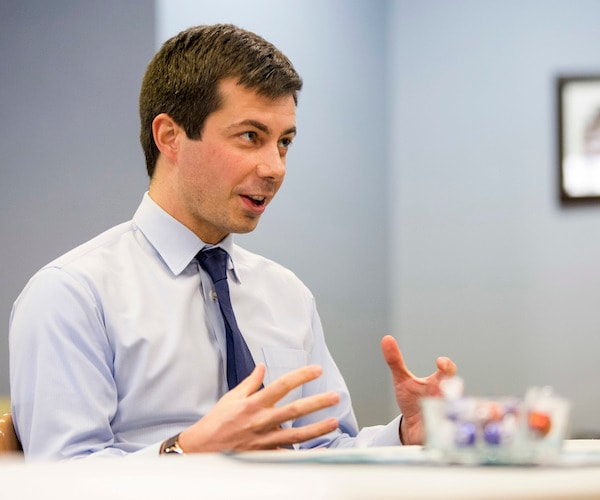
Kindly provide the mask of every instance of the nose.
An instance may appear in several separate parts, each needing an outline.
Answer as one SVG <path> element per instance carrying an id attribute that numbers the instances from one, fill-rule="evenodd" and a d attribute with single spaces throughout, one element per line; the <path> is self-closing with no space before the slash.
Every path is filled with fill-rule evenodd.
<path id="1" fill-rule="evenodd" d="M 258 158 L 258 162 L 256 167 L 257 175 L 262 178 L 266 178 L 278 181 L 284 178 L 286 171 L 286 158 L 280 154 L 279 148 L 271 148 L 268 150 L 263 152 L 263 154 Z"/>

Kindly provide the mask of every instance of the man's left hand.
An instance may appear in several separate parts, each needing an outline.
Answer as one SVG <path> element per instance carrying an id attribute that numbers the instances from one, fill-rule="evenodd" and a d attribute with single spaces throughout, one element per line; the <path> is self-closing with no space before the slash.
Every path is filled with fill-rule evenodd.
<path id="1" fill-rule="evenodd" d="M 396 400 L 402 415 L 400 434 L 400 439 L 403 444 L 424 444 L 424 428 L 420 403 L 422 397 L 441 396 L 440 383 L 443 379 L 456 375 L 456 366 L 448 357 L 441 357 L 436 359 L 437 371 L 427 377 L 419 378 L 414 376 L 405 365 L 402 354 L 394 337 L 388 335 L 382 338 L 381 344 L 383 355 L 391 371 Z"/>

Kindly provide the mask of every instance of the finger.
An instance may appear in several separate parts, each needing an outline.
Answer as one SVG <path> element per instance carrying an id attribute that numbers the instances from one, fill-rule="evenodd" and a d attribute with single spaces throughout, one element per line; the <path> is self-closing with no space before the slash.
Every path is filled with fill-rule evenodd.
<path id="1" fill-rule="evenodd" d="M 381 346 L 384 358 L 390 369 L 394 378 L 403 377 L 408 377 L 412 376 L 411 372 L 407 369 L 398 345 L 394 337 L 390 335 L 385 335 L 381 341 Z"/>
<path id="2" fill-rule="evenodd" d="M 338 393 L 331 391 L 332 392 L 323 393 L 299 399 L 275 409 L 267 415 L 268 421 L 265 421 L 264 426 L 266 427 L 279 425 L 285 422 L 293 420 L 312 413 L 335 405 L 339 403 L 340 398 Z"/>
<path id="3" fill-rule="evenodd" d="M 260 388 L 263 382 L 266 369 L 265 365 L 261 363 L 256 365 L 254 370 L 234 388 L 230 392 L 234 391 L 240 393 L 244 396 L 248 396 L 257 392 Z"/>
<path id="4" fill-rule="evenodd" d="M 338 428 L 339 424 L 336 418 L 332 417 L 312 424 L 295 428 L 284 428 L 278 429 L 270 433 L 264 435 L 261 440 L 260 447 L 265 448 L 276 448 L 283 445 L 291 445 L 304 442 L 316 438 L 334 431 Z"/>
<path id="5" fill-rule="evenodd" d="M 292 390 L 302 385 L 319 377 L 322 373 L 322 368 L 317 365 L 309 365 L 292 371 L 280 377 L 265 387 L 266 388 L 255 395 L 262 400 L 263 405 L 272 406 L 280 400 Z"/>
<path id="6" fill-rule="evenodd" d="M 457 368 L 454 362 L 450 358 L 444 357 L 439 357 L 436 361 L 438 371 L 442 377 L 451 377 L 456 374 Z"/>

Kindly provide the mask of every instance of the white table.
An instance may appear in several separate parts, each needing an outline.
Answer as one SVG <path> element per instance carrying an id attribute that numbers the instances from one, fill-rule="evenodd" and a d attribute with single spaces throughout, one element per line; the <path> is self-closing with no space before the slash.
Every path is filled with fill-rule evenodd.
<path id="1" fill-rule="evenodd" d="M 0 491 L 3 498 L 110 500 L 119 499 L 264 499 L 304 500 L 321 499 L 390 499 L 394 498 L 421 499 L 600 499 L 600 461 L 593 465 L 562 467 L 523 467 L 489 466 L 480 467 L 392 464 L 277 463 L 235 459 L 218 454 L 172 457 L 109 459 L 95 459 L 58 463 L 27 463 L 16 458 L 0 460 Z M 565 442 L 565 450 L 600 453 L 600 440 L 580 440 Z M 348 451 L 327 450 L 296 453 L 325 453 L 334 459 L 337 452 L 347 455 Z M 406 447 L 402 453 L 413 454 L 423 452 L 419 447 Z M 269 453 L 256 452 L 255 458 L 270 458 Z M 369 449 L 368 454 L 385 453 L 385 449 Z"/>

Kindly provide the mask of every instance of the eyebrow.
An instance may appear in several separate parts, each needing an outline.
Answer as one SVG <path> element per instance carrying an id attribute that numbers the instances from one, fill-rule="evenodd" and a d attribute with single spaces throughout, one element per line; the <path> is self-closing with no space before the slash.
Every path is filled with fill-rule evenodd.
<path id="1" fill-rule="evenodd" d="M 256 120 L 248 119 L 234 124 L 228 127 L 230 129 L 243 126 L 251 126 L 256 128 L 266 134 L 271 134 L 270 128 L 263 123 Z M 286 130 L 281 134 L 282 136 L 292 134 L 296 134 L 297 128 L 294 126 Z"/>

